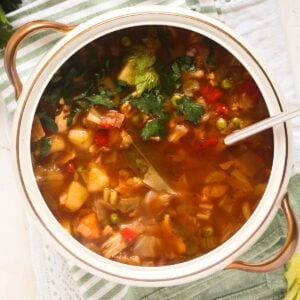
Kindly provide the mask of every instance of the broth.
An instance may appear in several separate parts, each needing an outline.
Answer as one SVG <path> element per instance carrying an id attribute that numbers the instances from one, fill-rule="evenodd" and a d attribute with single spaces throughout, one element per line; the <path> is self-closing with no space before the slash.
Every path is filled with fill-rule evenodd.
<path id="1" fill-rule="evenodd" d="M 61 225 L 75 238 L 87 247 L 103 256 L 116 261 L 133 265 L 154 266 L 173 264 L 191 259 L 212 250 L 232 236 L 249 218 L 263 195 L 271 171 L 273 155 L 273 135 L 270 129 L 236 145 L 228 147 L 223 142 L 224 137 L 231 132 L 267 117 L 268 113 L 260 91 L 247 71 L 232 54 L 214 42 L 196 33 L 174 27 L 154 26 L 144 26 L 127 29 L 107 35 L 89 44 L 74 55 L 56 72 L 42 96 L 33 124 L 31 142 L 33 168 L 39 188 L 47 204 Z"/>

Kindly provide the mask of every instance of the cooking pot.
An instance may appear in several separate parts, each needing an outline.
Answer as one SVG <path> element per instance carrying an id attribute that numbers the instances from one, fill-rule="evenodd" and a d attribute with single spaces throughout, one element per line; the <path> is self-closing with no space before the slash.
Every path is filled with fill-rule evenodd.
<path id="1" fill-rule="evenodd" d="M 51 212 L 43 198 L 36 182 L 31 161 L 30 140 L 32 123 L 36 109 L 42 94 L 53 75 L 69 57 L 93 40 L 112 32 L 129 27 L 145 25 L 168 25 L 187 29 L 204 35 L 218 43 L 228 50 L 244 65 L 258 85 L 264 98 L 270 115 L 275 115 L 283 110 L 283 99 L 276 84 L 263 64 L 257 57 L 247 43 L 229 28 L 217 21 L 195 12 L 182 9 L 159 6 L 144 7 L 123 9 L 104 14 L 83 24 L 77 25 L 66 25 L 54 22 L 42 21 L 31 22 L 19 28 L 12 36 L 7 46 L 5 54 L 5 65 L 7 73 L 14 87 L 18 104 L 14 119 L 13 132 L 13 157 L 17 179 L 21 188 L 21 192 L 29 212 L 40 228 L 44 236 L 66 257 L 70 259 L 77 265 L 98 276 L 121 283 L 139 286 L 167 286 L 189 282 L 209 275 L 223 269 L 237 269 L 254 272 L 266 272 L 277 268 L 285 263 L 294 252 L 297 242 L 297 226 L 288 202 L 287 185 L 291 173 L 292 161 L 292 139 L 290 126 L 286 123 L 273 128 L 274 144 L 273 166 L 265 193 L 252 215 L 244 225 L 230 238 L 217 248 L 202 256 L 185 262 L 167 266 L 151 267 L 132 266 L 119 263 L 100 256 L 86 248 L 65 231 Z M 49 29 L 62 32 L 66 35 L 47 53 L 35 69 L 27 82 L 23 85 L 20 80 L 16 68 L 16 55 L 19 44 L 30 34 Z M 256 263 L 249 263 L 235 260 L 249 249 L 265 231 L 275 216 L 281 205 L 287 220 L 288 232 L 286 240 L 283 246 L 275 256 L 264 262 Z"/>

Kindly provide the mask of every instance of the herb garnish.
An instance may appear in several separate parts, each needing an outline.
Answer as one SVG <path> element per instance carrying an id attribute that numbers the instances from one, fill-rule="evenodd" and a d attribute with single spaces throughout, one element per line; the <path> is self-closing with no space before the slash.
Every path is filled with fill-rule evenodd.
<path id="1" fill-rule="evenodd" d="M 148 121 L 142 131 L 141 136 L 143 140 L 146 140 L 150 138 L 150 137 L 154 137 L 158 136 L 161 137 L 165 135 L 166 130 L 165 125 L 165 121 L 160 119 L 155 119 Z"/>
<path id="2" fill-rule="evenodd" d="M 40 112 L 37 114 L 40 119 L 42 123 L 45 128 L 53 133 L 57 133 L 58 129 L 58 128 L 52 116 L 45 112 Z"/>
<path id="3" fill-rule="evenodd" d="M 182 97 L 182 98 L 176 101 L 176 106 L 179 115 L 185 115 L 186 120 L 196 125 L 198 124 L 201 117 L 204 113 L 204 106 L 199 103 L 195 102 L 192 98 L 185 96 Z"/>
<path id="4" fill-rule="evenodd" d="M 48 155 L 51 149 L 51 142 L 49 137 L 44 137 L 46 138 L 42 138 L 38 143 L 39 149 L 39 153 L 41 157 L 44 157 Z"/>
<path id="5" fill-rule="evenodd" d="M 150 92 L 145 92 L 138 98 L 134 98 L 131 100 L 131 104 L 140 111 L 148 115 L 151 115 L 156 117 L 160 119 L 166 119 L 168 118 L 168 114 L 165 109 L 164 107 L 164 103 L 166 99 L 166 97 L 165 96 L 161 94 L 159 90 L 154 90 Z"/>

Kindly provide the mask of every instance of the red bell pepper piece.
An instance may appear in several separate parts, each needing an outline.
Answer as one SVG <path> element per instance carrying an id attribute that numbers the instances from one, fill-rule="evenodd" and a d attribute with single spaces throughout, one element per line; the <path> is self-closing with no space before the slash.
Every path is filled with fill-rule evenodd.
<path id="1" fill-rule="evenodd" d="M 138 234 L 134 232 L 134 231 L 127 227 L 125 227 L 120 230 L 121 235 L 125 238 L 127 242 L 132 243 L 135 241 L 138 235 Z"/>
<path id="2" fill-rule="evenodd" d="M 229 108 L 226 105 L 222 104 L 218 104 L 215 109 L 216 113 L 220 114 L 218 115 L 228 116 L 229 112 Z"/>
<path id="3" fill-rule="evenodd" d="M 72 174 L 74 174 L 76 170 L 75 166 L 73 162 L 69 162 L 69 164 L 68 162 L 65 168 L 67 173 Z"/>
<path id="4" fill-rule="evenodd" d="M 202 96 L 210 102 L 213 103 L 217 102 L 222 96 L 223 94 L 221 90 L 219 88 L 211 86 L 212 85 L 208 84 L 202 88 L 201 92 Z"/>
<path id="5" fill-rule="evenodd" d="M 209 148 L 213 147 L 217 145 L 219 141 L 219 138 L 216 136 L 213 136 L 209 137 L 200 141 L 201 142 L 197 144 L 192 147 L 192 152 L 196 152 Z"/>
<path id="6" fill-rule="evenodd" d="M 98 130 L 95 135 L 94 141 L 96 145 L 101 146 L 99 147 L 107 146 L 109 142 L 109 135 L 107 130 Z"/>

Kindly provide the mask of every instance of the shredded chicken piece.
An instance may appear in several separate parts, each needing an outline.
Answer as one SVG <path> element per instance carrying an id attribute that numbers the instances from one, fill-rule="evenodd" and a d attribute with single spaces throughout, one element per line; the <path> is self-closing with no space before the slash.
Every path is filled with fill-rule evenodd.
<path id="1" fill-rule="evenodd" d="M 133 265 L 141 265 L 141 261 L 140 257 L 135 255 L 136 256 L 129 256 L 124 254 L 120 254 L 114 257 L 115 260 L 120 262 L 123 263 Z"/>
<path id="2" fill-rule="evenodd" d="M 138 177 L 131 177 L 123 181 L 120 177 L 119 180 L 119 184 L 117 188 L 116 189 L 118 192 L 124 196 L 128 196 L 132 194 L 138 189 L 144 186 L 144 183 L 142 179 Z"/>
<path id="3" fill-rule="evenodd" d="M 132 139 L 130 135 L 124 130 L 121 131 L 121 136 L 122 140 L 120 144 L 120 148 L 123 149 L 125 149 L 129 148 L 132 143 Z"/>
<path id="4" fill-rule="evenodd" d="M 121 106 L 120 110 L 122 114 L 123 113 L 124 114 L 126 118 L 130 118 L 132 115 L 132 106 L 129 101 L 127 101 Z"/>
<path id="5" fill-rule="evenodd" d="M 31 138 L 33 142 L 39 141 L 41 139 L 46 135 L 41 122 L 39 117 L 36 116 L 34 119 L 32 127 L 32 131 Z"/>
<path id="6" fill-rule="evenodd" d="M 113 234 L 113 230 L 111 226 L 110 225 L 106 225 L 103 230 L 102 232 L 102 236 L 107 237 L 111 236 Z"/>
<path id="7" fill-rule="evenodd" d="M 68 127 L 67 126 L 67 118 L 70 113 L 70 106 L 66 105 L 65 104 L 62 108 L 60 113 L 56 116 L 55 117 L 55 122 L 57 126 L 58 130 L 59 133 L 64 132 L 66 131 Z M 75 122 L 76 118 L 75 119 L 74 117 L 73 122 Z"/>
<path id="8" fill-rule="evenodd" d="M 188 133 L 189 129 L 186 125 L 177 125 L 173 128 L 172 128 L 170 133 L 168 137 L 168 141 L 174 143 L 176 143 L 183 137 Z"/>
<path id="9" fill-rule="evenodd" d="M 102 255 L 108 258 L 112 258 L 114 257 L 126 248 L 128 247 L 128 246 L 125 240 L 122 236 L 121 233 L 117 233 L 113 235 L 107 240 L 103 243 L 100 249 L 102 253 Z"/>

